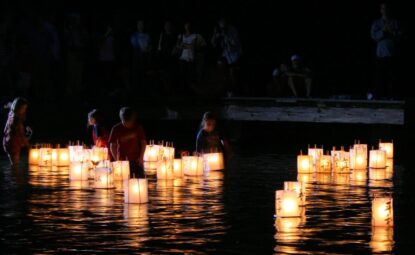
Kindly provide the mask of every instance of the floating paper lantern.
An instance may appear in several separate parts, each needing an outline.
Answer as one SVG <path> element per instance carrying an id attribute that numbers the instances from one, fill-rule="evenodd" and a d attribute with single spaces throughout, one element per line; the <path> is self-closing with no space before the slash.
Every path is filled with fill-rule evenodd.
<path id="1" fill-rule="evenodd" d="M 182 178 L 184 175 L 182 165 L 182 159 L 174 159 L 173 169 L 174 173 L 174 176 L 177 178 Z"/>
<path id="2" fill-rule="evenodd" d="M 94 188 L 101 189 L 107 189 L 114 188 L 113 177 L 113 173 L 111 168 L 104 167 L 100 168 L 100 167 L 95 169 L 94 184 Z"/>
<path id="3" fill-rule="evenodd" d="M 100 147 L 94 146 L 92 149 L 92 154 L 90 160 L 95 162 L 100 161 L 107 160 L 108 158 L 108 148 L 104 147 Z"/>
<path id="4" fill-rule="evenodd" d="M 386 152 L 383 150 L 371 150 L 370 152 L 369 163 L 369 167 L 372 168 L 386 168 Z"/>
<path id="5" fill-rule="evenodd" d="M 147 145 L 145 150 L 144 157 L 144 161 L 147 162 L 157 162 L 159 159 L 159 154 L 161 146 L 152 144 L 148 145 Z"/>
<path id="6" fill-rule="evenodd" d="M 158 166 L 157 169 L 157 179 L 167 179 L 169 180 L 174 179 L 174 172 L 173 167 L 169 162 L 165 161 L 161 161 Z"/>
<path id="7" fill-rule="evenodd" d="M 116 161 L 112 162 L 112 167 L 114 174 L 114 180 L 118 181 L 121 180 L 125 180 L 129 179 L 130 173 L 130 168 L 129 161 Z"/>
<path id="8" fill-rule="evenodd" d="M 386 158 L 390 159 L 394 157 L 394 147 L 393 143 L 384 143 L 380 142 L 379 145 L 379 150 L 384 150 L 386 153 Z"/>
<path id="9" fill-rule="evenodd" d="M 276 190 L 276 216 L 279 217 L 300 217 L 301 215 L 300 199 L 295 191 Z"/>
<path id="10" fill-rule="evenodd" d="M 393 226 L 393 199 L 390 197 L 377 197 L 372 200 L 372 226 L 379 227 L 386 227 Z"/>
<path id="11" fill-rule="evenodd" d="M 83 146 L 77 145 L 75 146 L 68 146 L 70 162 L 78 162 L 83 161 L 84 156 L 83 154 L 83 150 L 84 150 Z"/>
<path id="12" fill-rule="evenodd" d="M 39 163 L 39 149 L 37 148 L 31 148 L 29 151 L 29 164 L 32 165 L 38 165 Z"/>
<path id="13" fill-rule="evenodd" d="M 313 164 L 316 165 L 316 164 L 320 158 L 324 153 L 323 154 L 323 150 L 322 148 L 318 148 L 314 147 L 315 148 L 308 148 L 308 155 L 311 156 L 312 156 L 313 160 Z"/>
<path id="14" fill-rule="evenodd" d="M 138 204 L 147 203 L 148 201 L 148 183 L 147 179 L 143 179 L 134 178 L 127 180 L 124 181 L 126 182 L 124 186 L 124 199 L 125 203 L 129 203 Z"/>
<path id="15" fill-rule="evenodd" d="M 390 253 L 392 250 L 394 242 L 393 237 L 393 228 L 391 227 L 372 227 L 372 236 L 371 240 L 370 245 L 374 254 L 381 254 Z"/>
<path id="16" fill-rule="evenodd" d="M 305 184 L 304 184 L 300 182 L 289 181 L 285 181 L 284 184 L 284 190 L 288 191 L 292 191 L 296 192 L 301 202 L 300 206 L 305 206 L 306 198 L 305 188 Z"/>
<path id="17" fill-rule="evenodd" d="M 57 148 L 56 151 L 56 165 L 60 167 L 67 166 L 69 166 L 69 150 L 66 148 Z"/>
<path id="18" fill-rule="evenodd" d="M 87 181 L 89 177 L 89 168 L 87 163 L 85 162 L 72 162 L 70 163 L 69 172 L 69 177 L 71 181 Z"/>
<path id="19" fill-rule="evenodd" d="M 205 170 L 209 171 L 222 170 L 225 168 L 224 165 L 224 160 L 223 153 L 218 152 L 216 153 L 208 153 L 203 155 L 205 166 Z"/>
<path id="20" fill-rule="evenodd" d="M 182 163 L 183 170 L 185 175 L 192 176 L 202 176 L 204 173 L 204 166 L 203 159 L 202 157 L 194 156 L 186 156 L 182 157 Z"/>
<path id="21" fill-rule="evenodd" d="M 158 162 L 144 162 L 144 169 L 149 171 L 153 170 L 156 170 L 158 165 Z"/>
<path id="22" fill-rule="evenodd" d="M 331 156 L 329 155 L 321 155 L 319 159 L 317 160 L 316 165 L 316 172 L 323 173 L 330 173 L 332 169 L 331 160 Z"/>
<path id="23" fill-rule="evenodd" d="M 40 148 L 39 153 L 39 166 L 52 166 L 52 148 Z"/>
<path id="24" fill-rule="evenodd" d="M 343 150 L 343 148 L 339 151 L 334 150 L 331 152 L 333 167 L 333 172 L 336 173 L 350 173 L 350 153 Z"/>
<path id="25" fill-rule="evenodd" d="M 297 167 L 298 173 L 312 173 L 313 171 L 313 160 L 312 156 L 306 155 L 298 155 L 297 158 Z"/>
<path id="26" fill-rule="evenodd" d="M 361 144 L 356 144 L 350 151 L 350 168 L 353 169 L 362 170 L 367 168 L 367 145 Z"/>
<path id="27" fill-rule="evenodd" d="M 162 151 L 163 149 L 163 154 L 162 158 L 166 160 L 174 160 L 175 150 L 175 148 L 174 147 L 170 147 L 166 146 L 167 147 L 161 147 L 163 148 Z"/>

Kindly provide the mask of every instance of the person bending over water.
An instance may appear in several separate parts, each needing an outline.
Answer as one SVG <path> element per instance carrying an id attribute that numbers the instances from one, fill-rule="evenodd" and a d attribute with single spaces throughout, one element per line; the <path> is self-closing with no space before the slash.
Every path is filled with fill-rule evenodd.
<path id="1" fill-rule="evenodd" d="M 32 131 L 30 127 L 25 128 L 24 123 L 26 115 L 28 104 L 27 100 L 19 97 L 15 99 L 11 105 L 6 124 L 4 129 L 3 146 L 4 150 L 7 154 L 9 158 L 10 162 L 13 167 L 18 167 L 20 160 L 21 149 L 30 147 L 29 141 L 26 132 L 30 135 Z"/>
<path id="2" fill-rule="evenodd" d="M 221 133 L 216 127 L 216 117 L 210 112 L 206 112 L 203 116 L 196 140 L 196 151 L 199 155 L 204 153 L 219 152 L 223 152 L 228 160 L 231 158 L 231 149 L 230 145 L 228 141 Z"/>
<path id="3" fill-rule="evenodd" d="M 92 138 L 95 146 L 100 147 L 108 147 L 108 143 L 109 133 L 107 129 L 103 125 L 101 111 L 94 109 L 92 111 L 88 113 L 88 126 L 92 126 Z"/>

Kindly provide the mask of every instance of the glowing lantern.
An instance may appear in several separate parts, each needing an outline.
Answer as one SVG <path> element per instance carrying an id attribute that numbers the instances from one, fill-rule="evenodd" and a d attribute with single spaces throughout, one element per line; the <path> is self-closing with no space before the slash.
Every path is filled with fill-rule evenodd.
<path id="1" fill-rule="evenodd" d="M 37 148 L 31 148 L 29 151 L 29 164 L 32 165 L 38 165 L 39 163 L 39 149 Z"/>
<path id="2" fill-rule="evenodd" d="M 305 206 L 306 198 L 305 189 L 305 185 L 302 183 L 301 182 L 285 181 L 284 184 L 284 190 L 287 191 L 292 191 L 296 192 L 298 197 L 299 197 L 301 202 L 300 206 Z"/>
<path id="3" fill-rule="evenodd" d="M 365 170 L 354 170 L 351 175 L 351 182 L 355 185 L 365 185 L 367 181 L 367 171 Z"/>
<path id="4" fill-rule="evenodd" d="M 157 179 L 174 179 L 174 171 L 172 166 L 169 162 L 165 161 L 161 161 L 158 166 L 157 169 Z"/>
<path id="5" fill-rule="evenodd" d="M 333 172 L 336 173 L 350 173 L 350 153 L 343 150 L 343 148 L 340 149 L 342 150 L 336 151 L 335 149 L 331 152 L 333 167 Z"/>
<path id="6" fill-rule="evenodd" d="M 372 226 L 381 227 L 386 227 L 393 226 L 393 199 L 390 197 L 377 197 L 379 198 L 374 198 L 372 201 Z"/>
<path id="7" fill-rule="evenodd" d="M 362 170 L 367 168 L 367 145 L 363 144 L 356 144 L 350 151 L 350 168 L 353 169 Z"/>
<path id="8" fill-rule="evenodd" d="M 205 164 L 205 170 L 212 171 L 216 170 L 220 170 L 224 169 L 224 160 L 223 153 L 219 153 L 219 152 L 217 153 L 208 153 L 203 155 L 204 160 Z"/>
<path id="9" fill-rule="evenodd" d="M 390 159 L 394 157 L 394 147 L 393 143 L 384 143 L 380 142 L 379 145 L 379 150 L 384 150 L 386 153 L 386 158 Z"/>
<path id="10" fill-rule="evenodd" d="M 313 160 L 313 164 L 316 165 L 316 164 L 320 158 L 324 153 L 323 154 L 323 150 L 322 148 L 318 148 L 314 147 L 315 148 L 308 148 L 308 155 L 311 156 L 312 156 Z"/>
<path id="11" fill-rule="evenodd" d="M 331 156 L 329 155 L 321 155 L 319 159 L 317 160 L 316 165 L 316 172 L 323 173 L 330 173 L 332 168 L 331 165 Z"/>
<path id="12" fill-rule="evenodd" d="M 161 146 L 152 144 L 148 145 L 147 145 L 145 150 L 144 157 L 144 161 L 147 162 L 157 162 L 159 159 L 159 155 Z"/>
<path id="13" fill-rule="evenodd" d="M 389 227 L 372 227 L 372 236 L 370 244 L 373 253 L 378 254 L 390 253 L 392 250 L 394 242 L 393 239 L 393 228 Z"/>
<path id="14" fill-rule="evenodd" d="M 88 180 L 89 175 L 89 171 L 87 163 L 83 162 L 72 162 L 71 164 L 70 162 L 69 173 L 69 177 L 71 181 L 84 181 Z"/>
<path id="15" fill-rule="evenodd" d="M 144 162 L 144 169 L 147 170 L 156 170 L 158 165 L 158 162 Z"/>
<path id="16" fill-rule="evenodd" d="M 56 151 L 56 165 L 60 167 L 67 166 L 69 166 L 69 150 L 66 148 L 57 148 Z"/>
<path id="17" fill-rule="evenodd" d="M 369 163 L 369 167 L 372 168 L 386 168 L 386 152 L 383 150 L 371 150 L 370 152 Z"/>
<path id="18" fill-rule="evenodd" d="M 313 171 L 313 160 L 312 156 L 306 155 L 298 155 L 297 158 L 297 167 L 298 173 L 312 173 Z"/>
<path id="19" fill-rule="evenodd" d="M 97 168 L 95 169 L 94 182 L 94 188 L 101 189 L 107 189 L 114 188 L 113 177 L 113 173 L 111 169 L 112 168 L 107 168 L 102 167 L 104 168 Z"/>
<path id="20" fill-rule="evenodd" d="M 166 146 L 167 147 L 163 147 L 163 159 L 168 160 L 174 160 L 175 150 L 175 148 L 174 147 L 170 147 Z"/>
<path id="21" fill-rule="evenodd" d="M 182 165 L 182 159 L 174 159 L 173 169 L 174 173 L 174 176 L 177 178 L 182 178 L 184 175 Z"/>
<path id="22" fill-rule="evenodd" d="M 147 179 L 143 179 L 134 178 L 127 180 L 124 181 L 126 182 L 124 186 L 124 199 L 125 203 L 133 203 L 137 204 L 146 203 L 148 202 L 148 183 Z"/>
<path id="23" fill-rule="evenodd" d="M 121 180 L 125 180 L 129 179 L 130 172 L 130 168 L 129 161 L 114 161 L 113 163 L 112 161 L 112 166 L 114 174 L 114 180 L 118 181 Z"/>
<path id="24" fill-rule="evenodd" d="M 83 146 L 77 145 L 75 146 L 68 146 L 69 152 L 69 157 L 70 162 L 78 162 L 83 161 Z"/>
<path id="25" fill-rule="evenodd" d="M 52 166 L 52 149 L 50 148 L 41 148 L 39 151 L 39 166 Z"/>
<path id="26" fill-rule="evenodd" d="M 203 159 L 202 157 L 194 156 L 186 156 L 182 157 L 182 164 L 183 170 L 185 175 L 192 176 L 202 176 L 204 173 L 204 168 Z"/>
<path id="27" fill-rule="evenodd" d="M 304 183 L 309 183 L 313 181 L 313 174 L 307 173 L 298 173 L 297 176 L 297 181 Z"/>
<path id="28" fill-rule="evenodd" d="M 299 217 L 301 216 L 300 199 L 295 191 L 276 190 L 276 216 L 279 217 Z"/>
<path id="29" fill-rule="evenodd" d="M 92 154 L 90 160 L 95 162 L 100 161 L 107 160 L 108 158 L 108 148 L 104 147 L 98 147 L 94 146 L 92 149 Z"/>

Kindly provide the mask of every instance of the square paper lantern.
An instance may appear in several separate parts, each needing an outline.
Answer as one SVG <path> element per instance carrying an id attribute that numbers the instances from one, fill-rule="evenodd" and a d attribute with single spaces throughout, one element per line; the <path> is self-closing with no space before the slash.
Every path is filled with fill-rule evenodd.
<path id="1" fill-rule="evenodd" d="M 83 161 L 83 146 L 78 145 L 76 146 L 68 146 L 70 161 L 71 162 L 78 162 Z"/>
<path id="2" fill-rule="evenodd" d="M 367 145 L 357 144 L 351 149 L 350 150 L 350 168 L 353 169 L 359 170 L 363 170 L 367 168 Z"/>
<path id="3" fill-rule="evenodd" d="M 182 165 L 182 159 L 174 159 L 173 169 L 174 173 L 174 176 L 177 178 L 182 178 L 184 175 Z"/>
<path id="4" fill-rule="evenodd" d="M 223 153 L 218 152 L 216 153 L 208 153 L 203 155 L 205 166 L 205 170 L 209 171 L 222 170 L 224 169 L 224 160 Z"/>
<path id="5" fill-rule="evenodd" d="M 377 197 L 372 200 L 372 226 L 379 227 L 386 227 L 393 226 L 393 199 L 390 197 Z"/>
<path id="6" fill-rule="evenodd" d="M 309 173 L 313 173 L 313 160 L 312 156 L 306 155 L 298 155 L 297 158 L 297 167 L 298 173 L 303 173 L 307 174 Z"/>
<path id="7" fill-rule="evenodd" d="M 124 189 L 124 199 L 125 203 L 130 203 L 137 204 L 148 203 L 148 183 L 147 179 L 131 178 L 133 179 L 125 180 Z"/>
<path id="8" fill-rule="evenodd" d="M 41 148 L 39 151 L 39 157 L 40 155 L 39 162 L 39 166 L 52 166 L 52 148 Z"/>
<path id="9" fill-rule="evenodd" d="M 164 160 L 160 162 L 159 163 L 157 169 L 157 179 L 167 179 L 169 180 L 174 179 L 174 172 L 173 167 L 170 163 L 165 160 Z"/>
<path id="10" fill-rule="evenodd" d="M 144 157 L 144 161 L 147 162 L 156 162 L 158 161 L 160 157 L 159 156 L 161 146 L 152 144 L 148 145 L 147 145 L 145 150 Z"/>
<path id="11" fill-rule="evenodd" d="M 144 169 L 147 170 L 156 170 L 158 166 L 158 162 L 144 162 Z"/>
<path id="12" fill-rule="evenodd" d="M 168 160 L 174 160 L 175 150 L 175 148 L 173 147 L 163 147 L 163 159 Z"/>
<path id="13" fill-rule="evenodd" d="M 329 155 L 321 155 L 319 159 L 317 160 L 316 165 L 316 172 L 323 173 L 331 173 L 332 168 L 331 161 L 331 156 Z"/>
<path id="14" fill-rule="evenodd" d="M 284 184 L 284 190 L 288 191 L 292 191 L 296 192 L 301 202 L 300 206 L 305 206 L 306 197 L 305 188 L 305 184 L 301 183 L 302 182 L 289 181 L 285 181 Z"/>
<path id="15" fill-rule="evenodd" d="M 386 153 L 386 158 L 390 159 L 394 157 L 394 147 L 393 143 L 384 143 L 380 142 L 379 145 L 379 150 L 384 150 Z"/>
<path id="16" fill-rule="evenodd" d="M 60 167 L 69 166 L 69 150 L 66 148 L 58 148 L 54 150 L 56 151 L 56 161 L 55 165 Z"/>
<path id="17" fill-rule="evenodd" d="M 32 165 L 38 165 L 39 163 L 39 149 L 37 148 L 31 148 L 29 151 L 29 164 Z"/>
<path id="18" fill-rule="evenodd" d="M 128 180 L 130 176 L 130 168 L 129 161 L 115 161 L 113 162 L 112 163 L 112 167 L 114 174 L 114 180 L 118 181 L 121 180 Z"/>
<path id="19" fill-rule="evenodd" d="M 343 149 L 339 151 L 332 151 L 332 155 L 333 171 L 335 173 L 350 173 L 350 153 L 345 151 Z"/>
<path id="20" fill-rule="evenodd" d="M 321 156 L 324 154 L 322 148 L 318 148 L 314 147 L 316 148 L 308 148 L 308 154 L 310 157 L 311 155 L 313 159 L 313 163 L 315 166 Z"/>
<path id="21" fill-rule="evenodd" d="M 279 217 L 301 217 L 300 199 L 295 191 L 276 190 L 276 216 Z"/>
<path id="22" fill-rule="evenodd" d="M 383 150 L 371 150 L 370 152 L 369 163 L 369 167 L 372 168 L 386 168 L 386 152 Z"/>
<path id="23" fill-rule="evenodd" d="M 101 167 L 103 168 L 97 168 L 95 169 L 94 184 L 94 188 L 99 189 L 109 189 L 114 188 L 113 177 L 113 173 L 111 168 Z"/>
<path id="24" fill-rule="evenodd" d="M 95 162 L 100 161 L 107 160 L 108 158 L 108 148 L 104 147 L 100 147 L 94 146 L 92 149 L 92 154 L 90 160 Z"/>
<path id="25" fill-rule="evenodd" d="M 204 173 L 204 164 L 203 159 L 202 157 L 194 156 L 186 156 L 182 157 L 182 164 L 183 170 L 185 175 L 192 176 L 202 176 Z"/>
<path id="26" fill-rule="evenodd" d="M 85 162 L 72 162 L 70 163 L 69 172 L 69 177 L 71 181 L 87 181 L 89 177 L 89 168 L 87 163 Z"/>

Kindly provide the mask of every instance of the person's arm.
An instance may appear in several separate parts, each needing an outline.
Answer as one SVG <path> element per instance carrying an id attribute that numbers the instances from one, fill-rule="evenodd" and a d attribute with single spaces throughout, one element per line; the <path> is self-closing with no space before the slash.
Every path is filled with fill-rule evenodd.
<path id="1" fill-rule="evenodd" d="M 110 133 L 109 138 L 108 140 L 111 154 L 113 158 L 113 159 L 118 160 L 118 138 L 116 133 L 114 129 L 113 127 Z"/>

